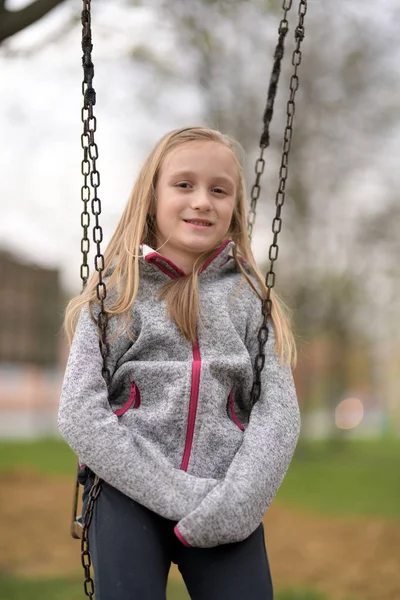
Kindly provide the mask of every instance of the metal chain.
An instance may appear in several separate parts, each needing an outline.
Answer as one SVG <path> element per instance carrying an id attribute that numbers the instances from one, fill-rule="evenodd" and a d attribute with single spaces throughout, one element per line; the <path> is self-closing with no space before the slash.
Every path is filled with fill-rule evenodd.
<path id="1" fill-rule="evenodd" d="M 290 93 L 287 105 L 287 116 L 279 175 L 279 183 L 276 195 L 276 213 L 272 223 L 273 241 L 269 249 L 270 268 L 266 276 L 267 295 L 262 304 L 263 322 L 258 333 L 259 350 L 255 360 L 255 375 L 251 393 L 251 402 L 252 406 L 259 400 L 261 389 L 261 375 L 265 362 L 264 346 L 268 340 L 269 331 L 267 325 L 267 321 L 272 311 L 271 291 L 275 283 L 274 263 L 277 259 L 279 250 L 277 242 L 282 226 L 281 212 L 286 196 L 286 184 L 288 176 L 289 155 L 293 133 L 293 126 L 295 111 L 295 101 L 296 93 L 299 87 L 299 80 L 298 71 L 302 58 L 301 45 L 305 35 L 304 21 L 307 10 L 307 0 L 300 0 L 298 13 L 299 17 L 298 24 L 295 30 L 295 38 L 296 46 L 292 56 L 292 63 L 294 70 L 290 82 Z"/>
<path id="2" fill-rule="evenodd" d="M 81 562 L 85 573 L 84 586 L 84 590 L 87 597 L 92 598 L 94 597 L 94 584 L 93 579 L 91 576 L 91 568 L 92 562 L 89 547 L 89 527 L 91 523 L 95 501 L 97 500 L 101 490 L 101 481 L 96 474 L 93 485 L 90 490 L 88 502 L 84 517 L 84 521 L 81 539 Z"/>
<path id="3" fill-rule="evenodd" d="M 260 155 L 256 162 L 255 167 L 256 179 L 251 191 L 251 202 L 247 222 L 249 240 L 251 241 L 253 229 L 256 217 L 256 208 L 261 189 L 260 184 L 261 177 L 264 172 L 265 166 L 264 151 L 270 144 L 270 135 L 269 130 L 273 115 L 274 106 L 281 70 L 281 65 L 284 54 L 286 36 L 289 30 L 289 24 L 287 18 L 288 13 L 292 6 L 292 0 L 284 0 L 282 7 L 284 13 L 279 25 L 278 31 L 279 35 L 278 41 L 274 55 L 274 62 L 270 79 L 267 97 L 267 102 L 263 117 L 264 126 L 259 145 L 261 149 Z"/>
<path id="4" fill-rule="evenodd" d="M 82 64 L 84 76 L 82 84 L 83 104 L 81 115 L 83 126 L 83 132 L 81 136 L 81 144 L 83 151 L 83 157 L 81 169 L 84 179 L 81 191 L 81 196 L 84 206 L 81 216 L 81 222 L 83 233 L 81 244 L 81 250 L 83 258 L 80 271 L 82 282 L 82 289 L 85 289 L 89 275 L 89 269 L 87 258 L 90 247 L 88 232 L 90 217 L 87 206 L 91 199 L 91 210 L 95 220 L 95 224 L 93 228 L 93 240 L 96 245 L 96 253 L 94 259 L 95 268 L 98 273 L 98 282 L 96 288 L 96 295 L 100 305 L 100 309 L 97 322 L 100 350 L 103 360 L 102 374 L 108 386 L 111 378 L 106 362 L 109 351 L 109 345 L 107 341 L 107 332 L 108 316 L 105 310 L 104 302 L 107 296 L 106 284 L 103 280 L 104 262 L 104 257 L 101 251 L 101 243 L 103 239 L 103 233 L 99 220 L 101 212 L 101 202 L 98 196 L 98 188 L 100 184 L 100 174 L 97 168 L 98 150 L 94 135 L 97 127 L 97 121 L 93 109 L 96 102 L 96 94 L 92 84 L 94 73 L 94 67 L 91 54 L 92 50 L 91 21 L 91 0 L 83 0 L 83 6 L 81 18 L 82 26 Z M 89 545 L 89 529 L 93 514 L 94 504 L 100 493 L 101 487 L 101 481 L 96 474 L 94 482 L 90 491 L 87 508 L 83 516 L 81 536 L 81 560 L 85 575 L 84 584 L 85 595 L 90 598 L 94 598 L 94 582 L 90 572 L 92 563 Z M 72 528 L 75 537 L 80 537 L 76 534 L 77 490 L 76 488 L 74 502 L 74 516 Z M 93 198 L 91 196 L 88 178 L 93 192 Z M 79 485 L 77 480 L 76 487 Z"/>
<path id="5" fill-rule="evenodd" d="M 82 236 L 81 243 L 82 263 L 80 269 L 80 275 L 82 282 L 82 291 L 85 289 L 89 276 L 88 254 L 90 250 L 90 243 L 88 235 L 88 229 L 90 225 L 90 215 L 87 209 L 88 202 L 90 201 L 90 188 L 88 184 L 88 177 L 90 173 L 90 163 L 88 158 L 89 148 L 89 135 L 85 119 L 84 110 L 82 109 L 81 117 L 83 125 L 83 132 L 81 136 L 81 144 L 83 151 L 83 157 L 81 165 L 81 172 L 83 176 L 83 184 L 81 188 L 81 199 L 83 203 L 83 209 L 81 215 Z"/>
<path id="6" fill-rule="evenodd" d="M 83 0 L 82 21 L 82 49 L 83 53 L 82 62 L 84 77 L 82 85 L 82 92 L 84 99 L 82 111 L 84 158 L 89 164 L 88 172 L 84 177 L 90 176 L 90 184 L 93 191 L 93 196 L 91 200 L 91 210 L 95 220 L 95 224 L 93 228 L 93 240 L 96 245 L 96 253 L 94 259 L 95 268 L 98 273 L 98 282 L 96 288 L 96 294 L 100 304 L 100 310 L 97 321 L 99 333 L 100 349 L 103 360 L 103 366 L 102 373 L 107 383 L 110 383 L 110 374 L 105 362 L 109 352 L 109 345 L 107 341 L 107 332 L 108 316 L 104 307 L 104 302 L 107 296 L 106 284 L 103 280 L 104 262 L 104 256 L 101 251 L 101 244 L 103 240 L 103 233 L 99 219 L 101 212 L 101 201 L 98 195 L 98 189 L 100 185 L 100 174 L 97 168 L 98 147 L 95 141 L 95 134 L 97 127 L 97 120 L 94 114 L 93 107 L 96 102 L 96 94 L 92 84 L 94 73 L 94 67 L 91 55 L 92 50 L 91 23 L 91 0 Z"/>

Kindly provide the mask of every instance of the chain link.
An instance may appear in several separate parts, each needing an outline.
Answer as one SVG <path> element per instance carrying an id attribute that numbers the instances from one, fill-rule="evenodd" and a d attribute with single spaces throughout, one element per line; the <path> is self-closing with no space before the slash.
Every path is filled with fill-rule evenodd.
<path id="1" fill-rule="evenodd" d="M 278 241 L 278 236 L 282 228 L 281 210 L 285 200 L 286 192 L 286 184 L 288 176 L 289 155 L 293 133 L 293 124 L 295 112 L 295 99 L 299 84 L 298 69 L 302 61 L 301 45 L 305 34 L 304 21 L 307 10 L 307 0 L 300 0 L 298 14 L 298 24 L 295 30 L 295 39 L 296 45 L 292 57 L 292 64 L 294 68 L 289 87 L 290 91 L 287 107 L 287 119 L 283 139 L 283 145 L 279 176 L 279 183 L 276 195 L 276 213 L 272 223 L 273 240 L 269 250 L 270 267 L 266 277 L 267 294 L 262 304 L 263 322 L 258 333 L 258 353 L 255 360 L 255 373 L 253 385 L 251 392 L 251 403 L 252 407 L 259 399 L 261 391 L 261 374 L 265 361 L 264 349 L 269 335 L 267 323 L 272 311 L 271 291 L 275 284 L 274 264 L 278 257 L 279 252 Z M 254 222 L 256 200 L 259 196 L 260 184 L 260 178 L 256 161 L 256 168 L 257 177 L 253 188 L 258 189 L 255 198 L 251 227 Z M 264 147 L 263 140 L 267 139 L 269 144 L 269 137 L 265 138 L 265 129 L 260 143 L 261 149 L 261 155 L 259 160 L 262 159 Z M 284 1 L 284 9 L 289 10 L 292 3 Z M 286 19 L 286 13 L 281 23 Z"/>

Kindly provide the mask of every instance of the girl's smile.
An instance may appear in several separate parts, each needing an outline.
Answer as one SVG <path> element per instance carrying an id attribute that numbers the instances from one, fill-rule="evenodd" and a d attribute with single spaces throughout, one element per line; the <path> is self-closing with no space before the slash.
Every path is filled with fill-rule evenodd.
<path id="1" fill-rule="evenodd" d="M 206 221 L 201 220 L 195 221 L 197 220 L 185 220 L 186 223 L 192 227 L 193 227 L 198 230 L 204 230 L 208 229 L 213 226 L 212 225 L 211 223 Z"/>

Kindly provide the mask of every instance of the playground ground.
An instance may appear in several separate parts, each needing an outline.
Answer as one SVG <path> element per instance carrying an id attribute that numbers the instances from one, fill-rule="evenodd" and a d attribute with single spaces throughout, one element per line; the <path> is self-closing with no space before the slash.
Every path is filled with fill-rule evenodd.
<path id="1" fill-rule="evenodd" d="M 395 600 L 400 597 L 400 478 L 398 466 L 400 442 L 379 441 L 342 443 L 338 445 L 314 444 L 299 448 L 283 486 L 265 518 L 265 533 L 273 577 L 278 600 Z M 18 600 L 24 598 L 47 600 L 73 600 L 84 597 L 81 585 L 81 571 L 78 542 L 71 539 L 68 532 L 73 484 L 74 456 L 62 442 L 49 440 L 35 443 L 2 442 L 0 448 L 0 600 Z M 168 600 L 183 600 L 188 598 L 178 572 L 174 567 L 170 574 Z"/>

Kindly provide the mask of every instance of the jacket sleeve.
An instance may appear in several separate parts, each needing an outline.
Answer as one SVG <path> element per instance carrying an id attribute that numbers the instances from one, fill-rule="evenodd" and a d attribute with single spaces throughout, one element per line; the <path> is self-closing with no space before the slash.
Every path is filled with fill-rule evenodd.
<path id="1" fill-rule="evenodd" d="M 261 395 L 251 412 L 248 426 L 244 432 L 242 444 L 228 469 L 224 480 L 216 486 L 196 508 L 179 522 L 175 528 L 175 533 L 180 540 L 188 545 L 200 547 L 211 547 L 221 544 L 241 541 L 249 536 L 260 524 L 266 511 L 280 487 L 293 455 L 298 440 L 300 428 L 300 414 L 291 370 L 289 366 L 282 365 L 275 350 L 275 339 L 272 324 L 268 322 L 269 337 L 265 347 L 266 360 L 261 377 Z M 246 343 L 253 366 L 258 349 L 257 335 L 262 321 L 260 299 L 257 307 L 253 301 L 250 316 L 250 324 Z"/>
<path id="2" fill-rule="evenodd" d="M 218 482 L 213 479 L 197 478 L 181 470 L 173 468 L 164 455 L 153 446 L 149 445 L 139 434 L 130 430 L 119 421 L 109 405 L 107 385 L 102 375 L 102 360 L 96 326 L 90 316 L 88 309 L 84 308 L 81 313 L 71 348 L 62 386 L 58 418 L 58 426 L 61 434 L 79 457 L 80 462 L 85 464 L 102 479 L 128 496 L 165 518 L 178 521 L 195 508 Z"/>

